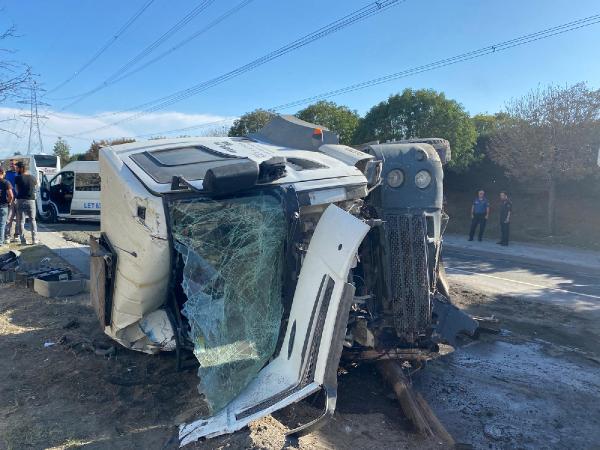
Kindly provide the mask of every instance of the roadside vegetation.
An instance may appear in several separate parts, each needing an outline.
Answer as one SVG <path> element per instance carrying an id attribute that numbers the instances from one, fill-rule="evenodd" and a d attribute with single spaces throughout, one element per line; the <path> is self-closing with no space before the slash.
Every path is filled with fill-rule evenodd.
<path id="1" fill-rule="evenodd" d="M 429 89 L 406 89 L 376 104 L 363 117 L 349 107 L 324 100 L 309 105 L 295 114 L 298 118 L 326 127 L 339 135 L 341 143 L 351 146 L 374 141 L 384 142 L 419 137 L 440 137 L 448 140 L 452 148 L 452 160 L 446 168 L 445 192 L 451 217 L 449 232 L 467 233 L 470 204 L 477 190 L 484 189 L 492 203 L 492 216 L 489 222 L 490 232 L 495 234 L 495 207 L 500 190 L 507 190 L 512 198 L 514 207 L 513 236 L 518 240 L 600 249 L 600 231 L 597 208 L 591 207 L 600 194 L 600 169 L 597 162 L 600 145 L 600 90 L 594 90 L 583 82 L 570 86 L 550 86 L 533 90 L 520 98 L 508 100 L 503 110 L 496 113 L 471 116 L 457 100 L 447 98 L 444 93 Z M 260 108 L 240 116 L 229 129 L 219 132 L 230 136 L 242 136 L 257 132 L 273 117 L 273 112 Z M 85 153 L 70 154 L 71 148 L 64 139 L 58 138 L 53 150 L 64 163 L 76 160 L 96 160 L 101 146 L 133 142 L 131 138 L 94 141 Z"/>

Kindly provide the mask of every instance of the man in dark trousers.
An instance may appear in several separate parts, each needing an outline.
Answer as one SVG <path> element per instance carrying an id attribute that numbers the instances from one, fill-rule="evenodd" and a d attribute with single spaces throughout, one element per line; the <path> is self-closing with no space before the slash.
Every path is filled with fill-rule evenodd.
<path id="1" fill-rule="evenodd" d="M 506 191 L 502 191 L 500 194 L 500 224 L 501 236 L 500 241 L 496 243 L 505 246 L 509 246 L 509 239 L 510 223 L 512 211 L 512 203 L 509 199 Z"/>
<path id="2" fill-rule="evenodd" d="M 482 241 L 483 236 L 487 220 L 489 216 L 490 209 L 488 200 L 485 196 L 484 190 L 479 190 L 477 196 L 473 202 L 471 210 L 471 216 L 472 220 L 469 235 L 469 241 L 473 241 L 474 235 L 478 226 L 479 228 L 478 240 Z"/>
<path id="3" fill-rule="evenodd" d="M 21 244 L 26 244 L 25 231 L 25 218 L 29 218 L 31 227 L 32 239 L 32 244 L 38 244 L 37 234 L 36 213 L 36 207 L 35 198 L 37 181 L 35 177 L 28 173 L 27 167 L 24 162 L 20 161 L 16 164 L 18 174 L 15 180 L 17 195 L 17 228 L 19 233 Z"/>
<path id="4" fill-rule="evenodd" d="M 16 201 L 14 198 L 10 204 L 9 202 L 8 209 L 8 218 L 6 222 L 4 237 L 5 237 L 5 243 L 7 244 L 11 242 L 11 236 L 12 226 L 14 222 L 15 224 L 13 242 L 18 242 L 18 230 L 16 226 L 17 215 L 16 206 Z M 15 190 L 15 180 L 17 175 L 16 168 L 16 161 L 11 158 L 9 170 L 5 171 L 5 180 L 11 183 L 12 189 L 14 195 L 16 195 Z"/>
<path id="5" fill-rule="evenodd" d="M 12 184 L 5 179 L 5 174 L 4 170 L 0 165 L 0 246 L 4 245 L 4 241 L 5 225 L 7 220 L 9 207 L 13 200 Z"/>

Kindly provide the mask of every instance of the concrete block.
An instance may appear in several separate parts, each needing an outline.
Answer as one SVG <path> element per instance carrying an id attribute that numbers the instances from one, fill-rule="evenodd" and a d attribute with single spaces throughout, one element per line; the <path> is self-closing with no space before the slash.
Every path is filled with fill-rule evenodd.
<path id="1" fill-rule="evenodd" d="M 82 284 L 82 292 L 90 292 L 90 280 L 83 274 L 73 274 L 73 279 L 81 280 Z"/>
<path id="2" fill-rule="evenodd" d="M 3 283 L 14 282 L 16 277 L 16 274 L 14 270 L 8 270 L 4 271 L 0 271 L 0 283 Z"/>
<path id="3" fill-rule="evenodd" d="M 34 289 L 36 293 L 45 297 L 62 297 L 76 295 L 82 292 L 85 287 L 85 280 L 78 279 L 74 280 L 48 281 L 35 278 L 34 281 Z"/>

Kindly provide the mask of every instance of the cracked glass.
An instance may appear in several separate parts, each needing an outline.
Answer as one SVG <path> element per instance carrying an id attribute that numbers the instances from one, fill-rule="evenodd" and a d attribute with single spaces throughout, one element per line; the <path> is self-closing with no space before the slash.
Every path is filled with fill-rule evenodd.
<path id="1" fill-rule="evenodd" d="M 206 398 L 211 415 L 217 413 L 239 394 L 253 379 L 275 352 L 283 311 L 281 299 L 283 255 L 286 229 L 284 209 L 280 198 L 268 193 L 260 193 L 255 195 L 219 200 L 200 198 L 173 201 L 170 205 L 171 227 L 175 249 L 184 261 L 182 288 L 187 298 L 181 313 L 188 319 L 191 339 L 194 345 L 194 353 L 200 364 L 198 374 L 200 378 L 199 391 Z"/>

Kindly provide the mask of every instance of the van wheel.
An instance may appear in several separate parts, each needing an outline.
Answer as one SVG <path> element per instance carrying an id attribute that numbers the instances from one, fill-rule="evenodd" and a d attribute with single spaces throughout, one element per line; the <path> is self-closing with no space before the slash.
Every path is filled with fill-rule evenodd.
<path id="1" fill-rule="evenodd" d="M 41 213 L 40 216 L 42 222 L 47 223 L 56 223 L 58 220 L 58 214 L 55 207 L 52 205 L 48 205 L 48 209 L 45 213 Z"/>

